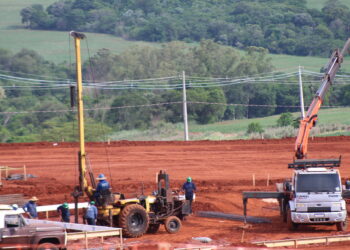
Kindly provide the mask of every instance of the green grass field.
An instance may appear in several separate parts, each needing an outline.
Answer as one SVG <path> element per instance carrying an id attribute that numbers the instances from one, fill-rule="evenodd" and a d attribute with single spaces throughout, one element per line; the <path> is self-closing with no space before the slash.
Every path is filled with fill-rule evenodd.
<path id="1" fill-rule="evenodd" d="M 70 60 L 69 49 L 69 37 L 68 32 L 51 31 L 31 30 L 25 29 L 21 22 L 20 11 L 25 7 L 35 4 L 42 4 L 45 8 L 57 0 L 0 0 L 0 14 L 1 18 L 0 27 L 1 32 L 0 41 L 0 48 L 7 49 L 15 53 L 24 48 L 35 50 L 46 59 L 53 62 L 58 63 Z M 92 33 L 87 33 L 89 47 L 91 56 L 96 53 L 99 49 L 105 48 L 117 53 L 119 53 L 132 46 L 140 45 L 159 46 L 159 43 L 152 43 L 129 41 L 109 35 Z M 286 71 L 296 70 L 299 65 L 303 66 L 307 69 L 317 71 L 328 62 L 328 58 L 310 57 L 303 57 L 283 55 L 275 55 L 271 54 L 273 64 L 277 70 Z M 316 4 L 321 6 L 325 0 L 308 0 L 310 6 Z M 344 60 L 343 68 L 347 71 L 350 71 L 350 60 Z M 88 56 L 86 43 L 83 43 L 82 45 L 84 60 Z M 342 0 L 345 2 L 350 4 L 350 0 Z M 71 43 L 71 54 L 73 49 Z"/>
<path id="2" fill-rule="evenodd" d="M 275 115 L 269 117 L 249 119 L 244 119 L 220 122 L 206 125 L 201 125 L 190 123 L 189 128 L 190 140 L 217 140 L 240 139 L 247 139 L 252 138 L 246 134 L 247 127 L 251 122 L 259 122 L 265 131 L 263 134 L 265 138 L 295 137 L 297 133 L 297 130 L 290 127 L 279 128 L 276 126 L 279 115 Z M 317 125 L 312 131 L 311 136 L 329 136 L 350 135 L 350 108 L 335 108 L 333 109 L 322 109 L 319 113 L 319 117 Z M 183 128 L 183 124 L 179 123 L 180 124 L 164 124 L 148 130 L 142 131 L 139 130 L 119 131 L 109 136 L 113 140 L 183 140 L 184 136 Z M 296 119 L 301 115 L 297 112 L 292 114 Z M 253 138 L 260 138 L 259 135 L 253 135 Z"/>

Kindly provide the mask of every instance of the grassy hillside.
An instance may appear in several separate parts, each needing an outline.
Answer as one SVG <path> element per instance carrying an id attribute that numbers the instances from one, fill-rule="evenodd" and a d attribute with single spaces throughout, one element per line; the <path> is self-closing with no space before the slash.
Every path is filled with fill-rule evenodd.
<path id="1" fill-rule="evenodd" d="M 253 122 L 257 122 L 260 123 L 265 131 L 263 135 L 266 138 L 296 137 L 297 131 L 298 130 L 291 127 L 277 128 L 276 125 L 279 115 L 261 118 L 227 121 L 206 125 L 189 124 L 189 132 L 191 140 L 220 140 L 237 139 L 260 138 L 260 135 L 255 134 L 248 136 L 246 132 L 248 125 Z M 350 108 L 338 108 L 334 109 L 322 109 L 319 113 L 319 119 L 316 127 L 312 129 L 311 136 L 321 136 L 350 135 Z M 117 140 L 183 140 L 184 136 L 183 128 L 182 124 L 161 124 L 150 130 L 144 131 L 122 131 L 112 134 L 110 139 Z M 300 112 L 297 112 L 292 115 L 296 118 L 300 116 Z"/>
<path id="2" fill-rule="evenodd" d="M 69 53 L 69 37 L 68 32 L 45 31 L 25 29 L 21 23 L 20 10 L 32 4 L 41 4 L 47 6 L 57 0 L 0 0 L 0 15 L 2 18 L 2 22 L 0 22 L 0 29 L 2 34 L 0 37 L 0 47 L 6 49 L 17 52 L 23 48 L 31 49 L 36 51 L 46 59 L 57 63 L 70 60 Z M 130 46 L 139 45 L 160 46 L 156 43 L 152 43 L 129 41 L 109 35 L 102 34 L 88 33 L 88 45 L 92 56 L 98 49 L 106 48 L 118 54 Z M 282 71 L 293 68 L 296 68 L 301 65 L 310 70 L 318 71 L 328 60 L 327 58 L 290 56 L 286 55 L 271 55 L 275 68 Z M 346 71 L 350 71 L 350 60 L 345 60 L 343 67 Z M 323 0 L 309 0 L 309 5 L 317 4 L 318 7 Z M 83 43 L 83 55 L 87 57 L 86 45 L 87 44 Z M 342 0 L 346 2 L 350 4 L 350 0 Z"/>
<path id="3" fill-rule="evenodd" d="M 46 59 L 58 63 L 58 62 L 69 61 L 69 37 L 68 32 L 31 30 L 25 29 L 21 22 L 20 10 L 32 4 L 41 4 L 46 7 L 58 0 L 0 0 L 0 15 L 2 20 L 0 23 L 0 29 L 2 34 L 0 37 L 0 48 L 11 50 L 13 52 L 17 52 L 23 48 L 31 49 L 36 51 Z M 159 44 L 154 44 L 142 42 L 131 42 L 123 39 L 108 35 L 102 34 L 87 33 L 89 47 L 91 55 L 92 55 L 102 48 L 107 48 L 115 53 L 119 53 L 131 46 L 148 44 L 152 46 L 159 46 Z M 87 48 L 86 43 L 82 43 L 82 48 L 84 51 L 83 55 L 87 55 Z"/>

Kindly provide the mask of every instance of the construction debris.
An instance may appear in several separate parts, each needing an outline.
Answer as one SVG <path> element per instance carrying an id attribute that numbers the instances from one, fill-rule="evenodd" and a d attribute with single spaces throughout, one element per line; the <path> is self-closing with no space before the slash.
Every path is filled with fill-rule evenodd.
<path id="1" fill-rule="evenodd" d="M 37 176 L 31 174 L 27 174 L 26 176 L 23 174 L 12 174 L 5 178 L 7 180 L 25 180 L 29 178 L 37 178 Z"/>
<path id="2" fill-rule="evenodd" d="M 212 218 L 228 219 L 229 220 L 241 221 L 244 222 L 244 215 L 230 214 L 220 212 L 206 211 L 200 211 L 196 214 L 201 217 Z M 271 223 L 271 220 L 264 218 L 257 217 L 251 216 L 247 216 L 247 222 L 250 223 Z"/>
<path id="3" fill-rule="evenodd" d="M 208 237 L 192 237 L 193 240 L 195 240 L 199 241 L 203 243 L 208 243 L 212 241 L 212 239 Z"/>

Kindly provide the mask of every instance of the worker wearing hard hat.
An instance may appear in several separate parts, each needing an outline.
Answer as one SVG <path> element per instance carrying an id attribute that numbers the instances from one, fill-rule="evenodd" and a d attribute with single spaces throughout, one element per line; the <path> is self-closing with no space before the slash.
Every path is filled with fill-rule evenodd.
<path id="1" fill-rule="evenodd" d="M 57 207 L 57 212 L 61 215 L 61 219 L 64 223 L 65 222 L 69 223 L 70 221 L 70 217 L 69 204 L 66 202 L 61 205 Z"/>
<path id="2" fill-rule="evenodd" d="M 101 206 L 105 205 L 109 203 L 109 196 L 111 195 L 110 186 L 110 185 L 106 179 L 105 175 L 103 174 L 98 174 L 100 175 L 96 178 L 99 182 L 97 186 L 96 190 L 94 194 L 95 199 L 97 203 L 97 205 Z"/>
<path id="3" fill-rule="evenodd" d="M 105 175 L 101 173 L 97 178 L 96 178 L 99 182 L 96 189 L 96 192 L 101 193 L 103 193 L 103 191 L 108 190 L 110 189 L 110 185 L 106 179 Z"/>
<path id="4" fill-rule="evenodd" d="M 38 201 L 37 197 L 33 196 L 23 207 L 23 209 L 29 217 L 33 219 L 37 219 L 38 217 L 36 206 L 36 202 Z"/>
<path id="5" fill-rule="evenodd" d="M 85 217 L 85 220 L 86 218 L 88 224 L 91 225 L 96 225 L 97 214 L 98 212 L 94 201 L 90 201 L 84 217 Z"/>
<path id="6" fill-rule="evenodd" d="M 185 199 L 189 201 L 190 209 L 190 213 L 192 213 L 192 203 L 194 195 L 195 190 L 196 192 L 196 187 L 194 183 L 192 182 L 192 178 L 190 177 L 188 177 L 186 182 L 183 184 L 182 189 L 183 190 L 185 191 Z"/>

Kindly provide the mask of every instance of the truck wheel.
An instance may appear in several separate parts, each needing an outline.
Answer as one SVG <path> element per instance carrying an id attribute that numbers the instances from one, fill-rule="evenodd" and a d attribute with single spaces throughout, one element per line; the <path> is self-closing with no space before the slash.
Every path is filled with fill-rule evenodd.
<path id="1" fill-rule="evenodd" d="M 160 224 L 150 224 L 148 228 L 147 233 L 153 234 L 157 233 L 160 227 Z"/>
<path id="2" fill-rule="evenodd" d="M 167 218 L 164 223 L 165 228 L 168 233 L 173 234 L 177 233 L 180 230 L 181 226 L 181 222 L 179 218 L 175 216 L 171 216 Z"/>
<path id="3" fill-rule="evenodd" d="M 347 218 L 345 221 L 336 223 L 337 231 L 346 231 L 348 223 L 347 222 Z"/>
<path id="4" fill-rule="evenodd" d="M 123 234 L 127 237 L 131 237 L 133 238 L 142 236 L 147 230 L 148 229 L 149 221 L 149 217 L 145 209 L 141 205 L 137 204 L 130 204 L 132 205 L 127 205 L 121 212 L 119 216 L 119 225 L 123 230 Z"/>
<path id="5" fill-rule="evenodd" d="M 293 222 L 291 216 L 291 212 L 289 206 L 287 206 L 286 213 L 287 218 L 286 219 L 287 224 L 288 228 L 288 229 L 293 231 L 297 229 L 298 228 L 298 224 Z"/>
<path id="6" fill-rule="evenodd" d="M 52 250 L 59 250 L 59 247 L 56 245 L 52 243 L 50 243 L 46 242 L 48 243 L 43 243 L 38 246 L 37 249 L 38 250 L 47 250 L 45 249 Z"/>

